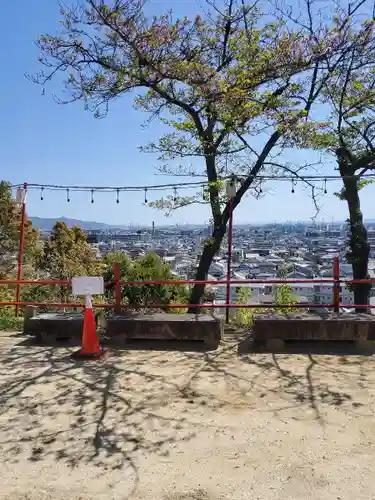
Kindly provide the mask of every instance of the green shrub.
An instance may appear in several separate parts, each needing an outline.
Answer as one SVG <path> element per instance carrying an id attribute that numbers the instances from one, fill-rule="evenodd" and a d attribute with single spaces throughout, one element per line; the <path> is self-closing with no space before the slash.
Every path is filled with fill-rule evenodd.
<path id="1" fill-rule="evenodd" d="M 252 327 L 254 319 L 253 317 L 254 309 L 248 308 L 240 308 L 238 309 L 234 309 L 234 313 L 232 317 L 234 324 L 241 326 L 247 326 Z M 248 287 L 240 287 L 237 293 L 236 304 L 242 305 L 247 304 L 252 295 L 251 289 Z"/>
<path id="2" fill-rule="evenodd" d="M 17 317 L 13 315 L 0 315 L 0 330 L 8 330 L 17 331 L 22 330 L 23 324 L 23 318 L 21 317 Z"/>
<path id="3" fill-rule="evenodd" d="M 288 307 L 266 308 L 258 307 L 256 308 L 243 308 L 235 309 L 232 318 L 233 323 L 239 326 L 245 326 L 249 327 L 253 326 L 254 320 L 254 313 L 271 312 L 294 312 L 299 311 L 299 309 Z M 298 302 L 296 298 L 292 293 L 292 287 L 288 284 L 282 284 L 277 286 L 274 296 L 276 304 L 280 305 L 285 304 L 295 304 Z M 247 304 L 252 295 L 249 287 L 241 287 L 237 294 L 236 304 Z"/>
<path id="4" fill-rule="evenodd" d="M 275 297 L 275 301 L 277 305 L 288 304 L 297 304 L 298 302 L 297 298 L 293 295 L 292 291 L 292 287 L 288 284 L 281 284 L 276 287 Z M 272 310 L 276 312 L 294 312 L 299 310 L 291 307 L 286 307 L 284 308 L 276 308 Z"/>
<path id="5" fill-rule="evenodd" d="M 122 252 L 113 252 L 105 256 L 104 261 L 107 267 L 104 279 L 108 282 L 114 281 L 114 276 L 113 267 L 115 262 L 119 264 L 121 281 L 135 282 L 140 281 L 166 281 L 179 279 L 172 274 L 170 266 L 162 261 L 162 260 L 156 253 L 152 252 L 148 254 L 132 260 Z M 164 306 L 175 303 L 188 304 L 189 292 L 188 287 L 184 285 L 167 284 L 165 285 L 121 285 L 121 291 L 122 303 L 131 305 L 137 308 L 143 309 L 147 309 L 149 304 Z M 108 301 L 114 301 L 114 286 L 106 288 L 106 296 Z M 171 308 L 163 307 L 164 310 L 175 314 L 186 312 L 186 308 Z"/>

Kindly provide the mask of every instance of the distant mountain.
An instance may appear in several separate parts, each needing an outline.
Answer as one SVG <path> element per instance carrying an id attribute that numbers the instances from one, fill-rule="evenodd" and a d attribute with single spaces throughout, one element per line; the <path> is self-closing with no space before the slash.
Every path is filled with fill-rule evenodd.
<path id="1" fill-rule="evenodd" d="M 33 224 L 35 226 L 42 230 L 47 231 L 51 231 L 56 222 L 64 222 L 70 227 L 76 226 L 80 227 L 85 230 L 101 230 L 118 227 L 117 226 L 113 226 L 103 223 L 92 221 L 85 221 L 63 217 L 57 218 L 49 218 L 33 217 L 29 217 Z"/>

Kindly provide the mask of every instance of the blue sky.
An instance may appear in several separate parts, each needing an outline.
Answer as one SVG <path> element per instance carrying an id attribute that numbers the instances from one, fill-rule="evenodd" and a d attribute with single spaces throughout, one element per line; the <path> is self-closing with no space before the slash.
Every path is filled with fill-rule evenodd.
<path id="1" fill-rule="evenodd" d="M 157 138 L 162 128 L 155 122 L 147 129 L 140 128 L 147 116 L 132 108 L 131 96 L 126 96 L 112 105 L 108 117 L 98 121 L 88 112 L 84 111 L 82 103 L 59 105 L 52 100 L 52 92 L 59 92 L 59 79 L 54 80 L 43 97 L 40 88 L 25 78 L 24 74 L 38 71 L 38 50 L 33 43 L 42 32 L 55 33 L 60 19 L 58 2 L 54 0 L 13 0 L 2 4 L 0 22 L 0 55 L 3 71 L 0 99 L 1 119 L 0 178 L 15 183 L 25 182 L 34 183 L 100 185 L 139 185 L 165 183 L 176 180 L 156 174 L 154 158 L 137 150 L 139 146 Z M 143 193 L 123 194 L 118 205 L 114 194 L 96 194 L 94 204 L 90 203 L 90 194 L 73 193 L 68 205 L 65 193 L 45 192 L 41 202 L 39 192 L 30 192 L 28 199 L 28 215 L 47 217 L 63 216 L 114 223 L 150 224 L 153 219 L 157 224 L 176 223 L 202 223 L 210 218 L 209 208 L 200 206 L 193 206 L 180 210 L 166 220 L 162 212 L 143 206 Z M 268 192 L 261 201 L 248 196 L 236 211 L 235 220 L 242 223 L 253 223 L 267 221 L 308 220 L 316 211 L 302 186 L 297 186 L 295 194 L 291 194 L 290 184 L 279 182 L 263 186 Z M 339 184 L 329 183 L 329 193 L 322 200 L 322 210 L 319 218 L 327 221 L 347 218 L 346 204 L 336 199 L 331 193 L 338 190 Z M 366 218 L 375 218 L 372 185 L 361 194 L 363 210 Z M 197 2 L 193 0 L 177 0 L 174 9 L 177 14 L 194 15 L 197 11 Z M 151 8 L 155 13 L 163 11 L 163 1 L 151 0 Z M 309 160 L 309 153 L 301 152 L 293 155 L 293 159 Z M 334 173 L 331 168 L 327 168 L 326 175 Z"/>

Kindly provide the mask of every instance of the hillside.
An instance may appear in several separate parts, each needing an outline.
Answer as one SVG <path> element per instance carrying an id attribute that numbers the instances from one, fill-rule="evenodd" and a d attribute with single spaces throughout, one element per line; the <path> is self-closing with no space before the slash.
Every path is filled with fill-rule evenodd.
<path id="1" fill-rule="evenodd" d="M 35 226 L 42 230 L 47 231 L 51 231 L 56 222 L 64 222 L 70 227 L 76 226 L 80 227 L 85 230 L 94 230 L 107 229 L 115 227 L 108 224 L 98 222 L 94 221 L 84 221 L 76 219 L 72 219 L 64 217 L 53 218 L 29 217 L 33 224 Z"/>

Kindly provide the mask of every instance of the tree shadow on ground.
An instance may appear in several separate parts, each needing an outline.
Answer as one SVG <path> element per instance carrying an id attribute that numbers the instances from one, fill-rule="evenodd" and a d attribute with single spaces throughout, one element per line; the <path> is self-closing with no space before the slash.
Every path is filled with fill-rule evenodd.
<path id="1" fill-rule="evenodd" d="M 136 491 L 139 480 L 138 461 L 152 454 L 165 460 L 178 444 L 193 439 L 201 427 L 214 426 L 214 418 L 208 423 L 201 419 L 201 409 L 216 411 L 222 404 L 209 394 L 201 394 L 191 389 L 182 381 L 190 369 L 198 363 L 201 353 L 192 353 L 198 358 L 191 358 L 183 352 L 176 352 L 173 359 L 168 352 L 154 351 L 123 351 L 120 356 L 115 352 L 103 361 L 75 361 L 70 357 L 71 349 L 53 346 L 38 346 L 15 339 L 16 343 L 8 348 L 2 347 L 0 358 L 0 428 L 2 455 L 4 461 L 16 463 L 21 461 L 40 462 L 51 460 L 63 463 L 72 468 L 85 464 L 96 466 L 99 474 L 117 470 L 126 471 L 129 485 L 128 498 Z"/>
<path id="2" fill-rule="evenodd" d="M 120 338 L 116 340 L 110 339 L 101 339 L 100 344 L 105 348 L 131 351 L 135 350 L 148 351 L 166 351 L 207 352 L 213 350 L 203 341 L 183 341 L 179 340 L 135 339 L 129 340 L 125 342 Z M 63 338 L 61 339 L 47 341 L 49 346 L 58 347 L 80 347 L 81 343 L 81 338 Z M 28 346 L 46 347 L 46 342 L 39 341 L 34 337 L 28 337 L 25 339 L 25 334 L 20 334 L 15 337 L 20 337 L 24 341 L 19 345 Z"/>
<path id="3" fill-rule="evenodd" d="M 367 407 L 369 411 L 362 416 L 373 416 L 373 410 L 368 407 L 366 398 L 362 401 L 358 401 L 358 391 L 367 390 L 372 384 L 371 373 L 375 366 L 373 356 L 375 349 L 359 349 L 351 342 L 295 342 L 285 343 L 285 349 L 278 352 L 267 352 L 260 346 L 254 346 L 252 336 L 244 335 L 238 340 L 238 355 L 240 360 L 245 363 L 258 366 L 273 382 L 268 389 L 268 393 L 277 393 L 291 402 L 292 406 L 286 406 L 285 409 L 301 406 L 310 407 L 319 423 L 324 424 L 324 416 L 321 410 L 325 410 L 329 406 L 344 407 L 346 411 L 359 413 L 358 409 Z M 274 411 L 282 411 L 282 406 Z"/>
<path id="4" fill-rule="evenodd" d="M 245 353 L 238 356 L 241 339 L 224 340 L 219 349 L 210 352 L 145 350 L 123 350 L 102 361 L 76 362 L 70 358 L 71 349 L 52 346 L 31 346 L 14 338 L 12 346 L 3 344 L 0 354 L 0 442 L 3 460 L 16 463 L 23 461 L 40 462 L 51 460 L 65 464 L 73 469 L 84 464 L 96 466 L 98 475 L 118 471 L 127 479 L 127 490 L 123 497 L 129 499 L 138 486 L 140 463 L 153 454 L 160 461 L 171 461 L 176 450 L 207 429 L 222 433 L 234 432 L 229 427 L 221 424 L 221 415 L 229 414 L 235 427 L 237 411 L 246 411 L 251 419 L 251 410 L 260 415 L 271 412 L 279 418 L 303 420 L 309 418 L 324 424 L 326 414 L 331 407 L 343 412 L 374 418 L 366 389 L 374 382 L 373 357 L 288 354 Z"/>

